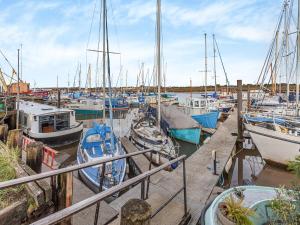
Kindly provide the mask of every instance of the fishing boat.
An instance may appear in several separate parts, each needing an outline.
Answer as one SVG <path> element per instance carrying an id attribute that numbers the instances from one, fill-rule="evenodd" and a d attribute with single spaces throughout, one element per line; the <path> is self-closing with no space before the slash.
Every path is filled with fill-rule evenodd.
<path id="1" fill-rule="evenodd" d="M 77 153 L 77 163 L 80 164 L 97 160 L 101 159 L 105 159 L 117 156 L 124 155 L 125 153 L 120 143 L 112 131 L 110 127 L 105 124 L 97 124 L 95 122 L 93 127 L 89 129 L 84 133 L 79 145 Z M 126 159 L 121 159 L 110 162 L 105 164 L 105 175 L 102 182 L 103 182 L 102 190 L 105 190 L 109 188 L 122 182 L 124 178 L 126 170 Z M 79 171 L 80 176 L 85 183 L 95 192 L 98 192 L 100 187 L 100 182 L 102 171 L 102 165 L 98 165 L 96 166 L 90 167 L 80 170 Z"/>
<path id="2" fill-rule="evenodd" d="M 83 124 L 80 122 L 76 122 L 75 117 L 75 112 L 72 110 L 63 108 L 59 108 L 52 106 L 26 101 L 20 101 L 19 105 L 20 113 L 20 120 L 22 129 L 24 134 L 51 147 L 58 147 L 71 144 L 79 141 L 83 128 Z"/>
<path id="3" fill-rule="evenodd" d="M 216 100 L 212 99 L 199 97 L 201 98 L 192 97 L 188 97 L 190 98 L 186 98 L 186 101 L 183 108 L 182 109 L 185 113 L 189 115 L 203 127 L 208 128 L 216 129 L 217 127 L 217 122 L 220 115 L 219 111 L 218 110 L 214 105 Z"/>
<path id="4" fill-rule="evenodd" d="M 272 187 L 258 186 L 241 186 L 232 188 L 231 188 L 223 192 L 219 195 L 209 204 L 203 209 L 199 223 L 199 224 L 204 225 L 217 225 L 226 224 L 222 215 L 219 209 L 222 204 L 226 198 L 231 198 L 235 201 L 241 202 L 241 207 L 252 209 L 255 215 L 247 216 L 250 222 L 256 225 L 260 225 L 271 224 L 276 216 L 275 212 L 271 209 L 271 201 L 277 197 L 278 193 L 278 189 Z M 299 211 L 300 209 L 295 206 L 295 210 Z M 236 224 L 231 222 L 230 224 Z M 277 224 L 282 224 L 281 222 Z"/>

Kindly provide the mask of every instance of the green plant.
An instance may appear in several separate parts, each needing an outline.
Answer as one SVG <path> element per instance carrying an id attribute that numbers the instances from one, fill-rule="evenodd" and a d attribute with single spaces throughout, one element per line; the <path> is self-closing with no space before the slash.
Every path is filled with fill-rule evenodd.
<path id="1" fill-rule="evenodd" d="M 16 178 L 16 172 L 14 168 L 18 161 L 19 155 L 19 151 L 16 149 L 9 149 L 11 150 L 7 150 L 1 151 L 0 156 L 0 182 L 6 181 L 9 180 Z M 0 190 L 0 208 L 4 208 L 5 207 L 23 191 L 24 187 L 23 185 L 15 187 L 11 188 L 8 188 Z"/>
<path id="2" fill-rule="evenodd" d="M 237 224 L 238 225 L 253 225 L 253 224 L 249 218 L 249 216 L 252 216 L 256 213 L 251 209 L 243 206 L 243 199 L 238 199 L 234 198 L 232 194 L 224 199 L 224 207 L 219 210 L 221 210 L 223 215 L 225 216 L 231 221 Z"/>
<path id="3" fill-rule="evenodd" d="M 290 189 L 286 189 L 285 187 L 281 187 L 275 192 L 277 192 L 276 197 L 271 201 L 270 206 L 274 214 L 274 216 L 272 219 L 271 224 L 279 224 L 292 225 L 296 225 L 300 224 L 300 214 L 299 209 L 300 211 L 299 198 L 299 187 L 297 187 Z"/>
<path id="4" fill-rule="evenodd" d="M 292 171 L 296 174 L 299 179 L 300 177 L 300 155 L 296 157 L 294 161 L 289 161 L 288 164 L 288 169 Z"/>

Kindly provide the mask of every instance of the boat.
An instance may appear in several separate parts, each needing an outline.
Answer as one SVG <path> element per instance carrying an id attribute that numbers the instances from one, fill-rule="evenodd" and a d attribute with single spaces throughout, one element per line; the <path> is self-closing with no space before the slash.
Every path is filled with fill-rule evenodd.
<path id="1" fill-rule="evenodd" d="M 75 113 L 73 110 L 46 105 L 33 102 L 25 101 L 21 100 L 19 103 L 20 115 L 20 121 L 23 133 L 29 137 L 42 142 L 47 145 L 51 147 L 59 147 L 71 144 L 79 141 L 83 128 L 82 122 L 76 122 L 75 117 Z"/>
<path id="2" fill-rule="evenodd" d="M 264 160 L 270 163 L 274 163 L 282 165 L 287 166 L 288 162 L 293 160 L 300 155 L 300 127 L 292 129 L 285 126 L 274 123 L 277 120 L 273 120 L 273 123 L 264 122 L 255 124 L 247 123 L 244 124 L 246 129 L 249 133 L 253 142 L 256 146 Z"/>
<path id="3" fill-rule="evenodd" d="M 91 99 L 86 98 L 82 99 L 79 99 L 75 101 L 71 101 L 70 103 L 65 104 L 65 107 L 73 110 L 76 112 L 76 116 L 91 116 L 89 115 L 98 116 L 102 116 L 103 110 L 103 101 L 99 99 Z"/>
<path id="4" fill-rule="evenodd" d="M 199 145 L 200 143 L 201 130 L 201 126 L 194 120 L 189 116 L 188 116 L 178 109 L 177 106 L 173 105 L 168 106 L 168 105 L 163 104 L 162 106 L 161 104 L 161 127 L 165 133 L 172 137 L 182 141 L 190 143 Z M 155 117 L 156 117 L 157 110 L 156 107 L 150 106 L 148 110 L 149 113 Z"/>
<path id="5" fill-rule="evenodd" d="M 84 133 L 79 145 L 77 153 L 77 162 L 79 165 L 83 163 L 89 162 L 101 159 L 105 159 L 117 156 L 124 155 L 125 152 L 120 143 L 112 131 L 110 127 L 105 124 L 100 124 L 94 123 L 93 127 L 89 129 Z M 105 177 L 104 175 L 102 190 L 105 190 L 115 185 L 120 184 L 123 180 L 125 175 L 126 169 L 126 158 L 110 162 L 105 164 Z M 83 182 L 88 185 L 94 192 L 99 192 L 102 167 L 102 165 L 98 165 L 97 166 L 89 167 L 78 171 Z"/>
<path id="6" fill-rule="evenodd" d="M 160 43 L 161 39 L 160 32 L 157 32 L 156 43 L 156 62 L 157 68 L 156 72 L 157 78 L 157 91 L 158 89 L 157 98 L 157 117 L 155 118 L 147 113 L 142 113 L 138 117 L 133 120 L 133 124 L 131 125 L 130 134 L 129 138 L 134 145 L 140 150 L 147 149 L 151 149 L 156 151 L 159 153 L 154 153 L 154 157 L 150 160 L 155 163 L 160 165 L 166 162 L 167 160 L 176 158 L 179 154 L 179 150 L 178 146 L 175 146 L 171 138 L 166 135 L 163 131 L 160 126 L 161 116 L 161 110 L 160 112 L 161 104 L 161 54 Z M 159 30 L 161 25 L 160 19 L 161 13 L 161 6 L 159 0 L 157 3 L 157 12 L 156 25 Z"/>
<path id="7" fill-rule="evenodd" d="M 155 118 L 150 115 L 143 115 L 138 119 L 133 120 L 133 124 L 131 126 L 130 135 L 130 139 L 133 144 L 140 150 L 151 149 L 157 151 L 165 157 L 165 158 L 172 159 L 176 158 L 178 155 L 178 148 L 174 146 L 172 139 L 163 133 L 157 126 L 157 122 Z"/>
<path id="8" fill-rule="evenodd" d="M 275 212 L 272 209 L 270 204 L 272 200 L 277 198 L 278 194 L 278 190 L 277 188 L 261 186 L 240 186 L 238 187 L 231 188 L 223 192 L 214 199 L 213 201 L 206 205 L 202 212 L 199 224 L 204 225 L 219 225 L 224 223 L 221 223 L 222 217 L 219 212 L 219 204 L 223 202 L 226 198 L 231 196 L 235 200 L 241 200 L 242 204 L 242 207 L 249 208 L 254 211 L 254 215 L 248 216 L 248 218 L 253 224 L 258 225 L 273 224 L 271 223 L 276 216 Z M 300 212 L 299 206 L 295 209 Z"/>
<path id="9" fill-rule="evenodd" d="M 109 125 L 94 123 L 92 128 L 88 129 L 82 136 L 77 152 L 77 160 L 78 164 L 89 162 L 102 159 L 107 159 L 126 154 L 118 138 L 115 136 L 113 126 L 113 103 L 110 68 L 110 59 L 108 53 L 106 57 L 106 52 L 109 53 L 107 26 L 107 25 L 102 27 L 104 36 L 103 41 L 103 53 L 104 57 L 102 58 L 103 78 L 103 96 L 106 96 L 106 79 L 108 82 L 108 99 L 105 99 L 105 107 L 106 105 L 106 100 L 109 112 Z M 111 187 L 120 184 L 124 178 L 126 170 L 126 160 L 124 157 L 123 159 L 115 160 L 105 164 L 105 171 L 102 171 L 102 165 L 97 165 L 79 170 L 80 177 L 94 192 L 98 192 L 109 189 Z M 102 20 L 107 22 L 107 14 L 105 13 L 107 10 L 106 1 L 104 1 L 102 7 L 102 15 L 105 16 Z M 105 113 L 103 113 L 103 117 L 105 118 Z M 107 67 L 107 74 L 106 71 L 106 65 Z"/>
<path id="10" fill-rule="evenodd" d="M 121 97 L 116 97 L 111 99 L 112 109 L 113 111 L 124 110 L 129 110 L 129 105 L 125 98 Z M 105 107 L 107 111 L 109 110 L 109 106 L 110 102 L 108 98 L 106 98 L 105 101 Z"/>
<path id="11" fill-rule="evenodd" d="M 199 97 L 201 98 L 193 97 L 187 97 L 184 106 L 181 108 L 185 113 L 189 115 L 203 127 L 205 128 L 209 128 L 216 129 L 219 116 L 220 116 L 219 110 L 214 106 L 215 104 L 215 100 L 210 98 L 205 98 Z"/>

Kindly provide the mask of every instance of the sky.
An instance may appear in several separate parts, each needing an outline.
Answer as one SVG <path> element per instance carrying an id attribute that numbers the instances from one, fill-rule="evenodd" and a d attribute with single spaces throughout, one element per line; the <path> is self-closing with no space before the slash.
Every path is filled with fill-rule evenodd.
<path id="1" fill-rule="evenodd" d="M 207 33 L 208 69 L 208 85 L 214 85 L 213 70 L 213 57 L 212 34 L 215 34 L 230 84 L 235 84 L 237 79 L 242 79 L 244 83 L 255 83 L 257 79 L 270 45 L 282 6 L 282 0 L 162 0 L 162 46 L 163 62 L 167 86 L 189 86 L 191 78 L 193 86 L 200 86 L 204 84 L 204 33 Z M 78 85 L 78 69 L 81 64 L 81 87 L 86 85 L 87 64 L 91 64 L 92 80 L 92 86 L 96 85 L 97 54 L 86 49 L 97 49 L 100 11 L 100 0 L 0 0 L 0 49 L 5 55 L 13 67 L 17 70 L 17 49 L 22 45 L 22 80 L 31 83 L 31 87 L 52 87 L 58 85 L 62 87 L 71 86 Z M 112 86 L 125 85 L 126 73 L 128 86 L 135 86 L 142 62 L 146 75 L 149 70 L 149 74 L 146 84 L 151 82 L 155 52 L 155 22 L 156 0 L 108 0 L 108 26 L 110 50 L 121 54 L 111 54 Z M 217 65 L 217 82 L 225 85 L 225 77 L 220 63 L 220 59 L 216 57 Z M 11 74 L 10 66 L 0 54 L 0 68 L 7 74 Z M 98 61 L 101 62 L 101 54 Z M 100 50 L 102 45 L 100 40 Z"/>

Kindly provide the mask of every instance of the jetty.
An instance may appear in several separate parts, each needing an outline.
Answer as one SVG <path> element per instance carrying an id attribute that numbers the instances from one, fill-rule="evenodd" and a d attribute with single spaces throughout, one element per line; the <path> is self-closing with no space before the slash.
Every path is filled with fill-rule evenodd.
<path id="1" fill-rule="evenodd" d="M 228 118 L 218 129 L 211 138 L 209 142 L 200 147 L 195 153 L 186 160 L 185 164 L 186 168 L 187 198 L 187 205 L 191 218 L 188 224 L 197 224 L 201 214 L 201 212 L 213 191 L 225 166 L 233 151 L 237 140 L 237 112 L 235 111 L 230 114 Z M 183 175 L 182 164 L 178 168 L 171 172 L 161 171 L 150 179 L 148 202 L 153 204 L 154 209 L 160 204 L 164 203 L 182 187 L 183 179 Z M 183 210 L 183 195 L 179 195 L 174 198 L 172 203 L 169 204 L 151 220 L 151 224 L 161 224 L 162 220 L 164 225 L 173 224 L 179 224 L 184 215 Z M 121 208 L 129 199 L 140 198 L 140 185 L 137 185 L 121 196 L 109 204 L 111 207 L 120 212 Z M 213 164 L 212 155 L 212 151 L 215 151 L 217 160 L 218 161 L 216 175 L 214 175 L 211 169 Z M 133 159 L 137 165 L 143 165 L 145 162 L 145 158 L 141 157 L 137 157 Z M 131 145 L 123 145 L 129 151 L 134 151 Z"/>

